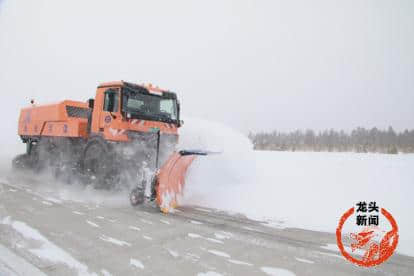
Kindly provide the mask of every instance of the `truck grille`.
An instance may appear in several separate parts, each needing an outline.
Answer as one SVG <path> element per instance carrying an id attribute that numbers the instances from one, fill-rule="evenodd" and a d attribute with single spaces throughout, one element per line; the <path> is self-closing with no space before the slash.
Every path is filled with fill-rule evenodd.
<path id="1" fill-rule="evenodd" d="M 149 133 L 133 131 L 129 131 L 128 136 L 130 140 L 130 145 L 134 148 L 139 152 L 141 152 L 141 154 L 154 157 L 154 154 L 156 151 L 157 135 L 154 133 Z M 163 164 L 170 155 L 175 149 L 176 145 L 178 141 L 178 135 L 165 134 L 161 134 L 160 141 L 159 164 Z"/>

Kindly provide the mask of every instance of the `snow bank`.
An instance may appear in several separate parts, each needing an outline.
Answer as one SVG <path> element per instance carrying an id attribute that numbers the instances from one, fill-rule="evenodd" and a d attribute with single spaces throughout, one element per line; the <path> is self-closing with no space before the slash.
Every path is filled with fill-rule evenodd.
<path id="1" fill-rule="evenodd" d="M 411 219 L 414 208 L 411 197 L 414 193 L 414 155 L 392 155 L 376 154 L 280 152 L 253 151 L 250 143 L 246 136 L 222 125 L 204 121 L 187 119 L 181 135 L 181 146 L 187 148 L 195 145 L 205 149 L 222 149 L 223 154 L 198 158 L 189 171 L 184 195 L 183 204 L 196 205 L 220 209 L 244 214 L 251 218 L 267 221 L 269 226 L 284 227 L 293 227 L 330 232 L 335 232 L 340 216 L 359 201 L 375 201 L 394 215 L 400 229 L 400 241 L 397 250 L 401 253 L 414 255 L 414 223 Z"/>
<path id="2" fill-rule="evenodd" d="M 6 217 L 0 221 L 1 224 L 8 225 L 12 227 L 16 231 L 21 234 L 24 238 L 28 239 L 32 239 L 41 242 L 41 246 L 38 248 L 30 249 L 29 251 L 40 258 L 48 260 L 55 263 L 62 263 L 78 271 L 78 275 L 97 275 L 94 273 L 88 273 L 88 267 L 74 258 L 68 253 L 51 242 L 45 237 L 37 230 L 27 225 L 26 223 L 18 221 L 12 221 L 10 217 Z"/>
<path id="3" fill-rule="evenodd" d="M 13 275 L 19 275 L 42 276 L 47 276 L 36 267 L 27 261 L 23 258 L 17 255 L 7 248 L 0 244 L 0 275 L 4 276 Z"/>

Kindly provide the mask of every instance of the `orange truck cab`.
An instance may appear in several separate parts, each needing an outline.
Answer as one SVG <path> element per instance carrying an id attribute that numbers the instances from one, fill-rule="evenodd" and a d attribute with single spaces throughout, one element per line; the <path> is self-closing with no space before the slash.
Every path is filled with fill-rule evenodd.
<path id="1" fill-rule="evenodd" d="M 120 82 L 103 83 L 98 87 L 93 105 L 91 128 L 91 133 L 103 135 L 104 139 L 112 141 L 129 141 L 128 132 L 136 132 L 146 133 L 160 130 L 162 134 L 178 137 L 177 129 L 180 125 L 179 112 L 179 104 L 175 93 L 164 90 L 151 86 L 142 86 L 120 81 Z"/>

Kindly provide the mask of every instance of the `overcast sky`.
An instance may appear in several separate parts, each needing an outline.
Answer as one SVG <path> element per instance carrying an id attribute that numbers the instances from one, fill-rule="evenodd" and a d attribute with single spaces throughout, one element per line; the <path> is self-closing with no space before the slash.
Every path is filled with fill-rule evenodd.
<path id="1" fill-rule="evenodd" d="M 398 130 L 414 127 L 414 1 L 346 0 L 260 1 L 23 1 L 0 0 L 0 79 L 2 102 L 1 114 L 4 131 L 1 142 L 16 140 L 18 109 L 34 98 L 39 103 L 57 101 L 65 98 L 83 100 L 93 96 L 98 82 L 122 79 L 138 83 L 149 82 L 178 92 L 185 115 L 220 121 L 244 132 L 273 129 L 290 130 L 300 128 L 341 128 L 348 130 L 357 126 L 386 128 L 390 124 Z"/>

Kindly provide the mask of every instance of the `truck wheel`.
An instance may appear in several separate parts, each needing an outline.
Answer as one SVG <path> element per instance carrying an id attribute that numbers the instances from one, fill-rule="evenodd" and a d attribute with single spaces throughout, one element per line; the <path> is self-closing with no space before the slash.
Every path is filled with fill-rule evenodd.
<path id="1" fill-rule="evenodd" d="M 151 195 L 150 200 L 153 201 L 156 199 L 156 196 L 158 184 L 158 180 L 156 175 L 154 175 L 151 180 Z"/>
<path id="2" fill-rule="evenodd" d="M 74 160 L 73 159 L 73 148 L 70 141 L 65 138 L 44 138 L 38 143 L 37 147 L 36 152 L 38 156 L 38 160 L 41 161 L 37 165 L 40 169 L 42 168 L 49 169 L 54 177 L 58 179 L 62 180 L 66 182 L 70 182 L 70 179 L 73 175 Z M 34 156 L 36 154 L 31 154 Z"/>
<path id="3" fill-rule="evenodd" d="M 107 149 L 98 142 L 94 141 L 89 144 L 85 148 L 82 160 L 82 168 L 84 173 L 89 179 L 92 183 L 95 188 L 100 189 L 109 189 L 115 186 L 119 178 L 119 174 L 111 162 L 114 158 L 114 156 L 110 156 Z"/>
<path id="4" fill-rule="evenodd" d="M 38 171 L 46 169 L 47 170 L 51 168 L 55 162 L 54 161 L 57 153 L 56 152 L 56 145 L 51 142 L 51 139 L 47 138 L 43 138 L 38 142 L 36 152 L 32 152 L 31 155 L 33 155 L 37 154 L 37 156 L 38 162 L 35 164 L 33 169 Z"/>
<path id="5" fill-rule="evenodd" d="M 31 169 L 31 165 L 32 167 L 30 156 L 27 154 L 21 154 L 17 156 L 12 160 L 12 169 L 17 170 L 22 170 Z"/>
<path id="6" fill-rule="evenodd" d="M 56 138 L 53 142 L 55 146 L 54 158 L 54 162 L 52 165 L 52 171 L 55 177 L 67 183 L 70 183 L 74 175 L 75 166 L 74 153 L 74 148 L 70 140 L 66 138 Z"/>
<path id="7" fill-rule="evenodd" d="M 130 194 L 130 202 L 132 206 L 135 206 L 143 203 L 145 199 L 145 196 L 144 191 L 142 188 L 138 187 L 132 190 Z"/>

